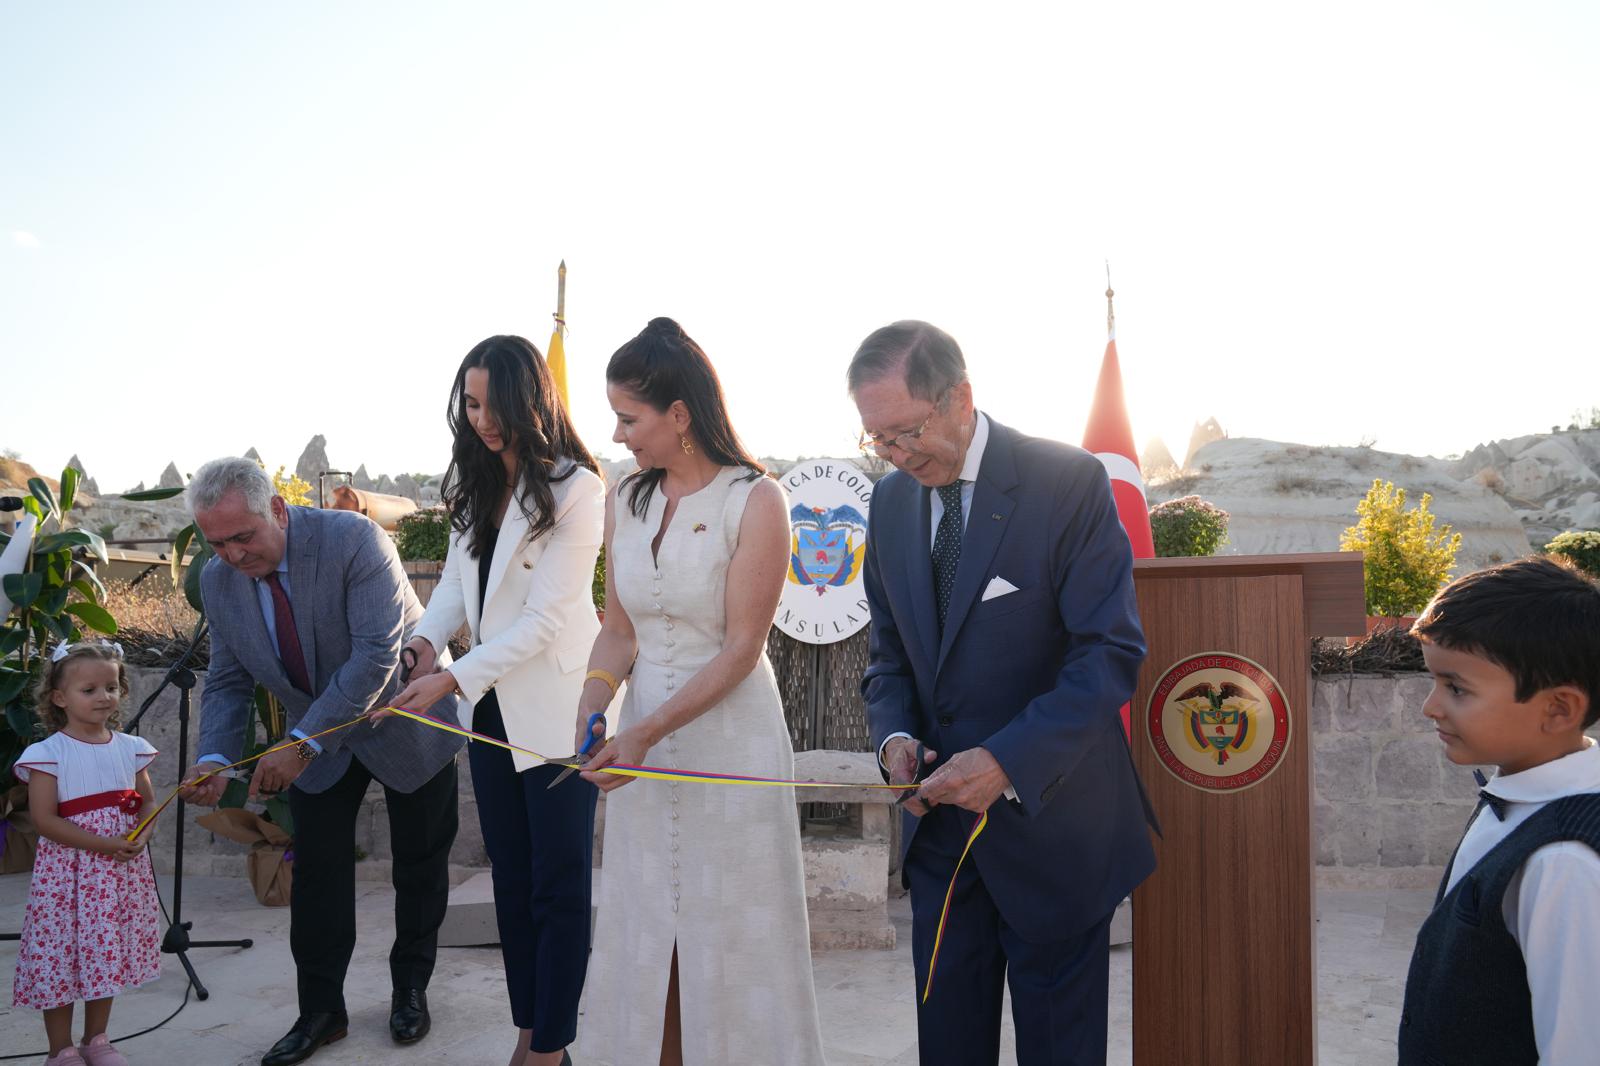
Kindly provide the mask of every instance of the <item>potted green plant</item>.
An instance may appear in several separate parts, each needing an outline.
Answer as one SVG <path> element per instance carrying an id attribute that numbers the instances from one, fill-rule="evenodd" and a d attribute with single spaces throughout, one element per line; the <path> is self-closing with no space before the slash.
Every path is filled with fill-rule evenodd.
<path id="1" fill-rule="evenodd" d="M 1547 553 L 1565 557 L 1591 576 L 1600 577 L 1600 530 L 1570 530 L 1556 536 L 1544 547 Z"/>
<path id="2" fill-rule="evenodd" d="M 1148 511 L 1156 557 L 1210 557 L 1226 542 L 1229 517 L 1227 512 L 1195 495 L 1188 495 L 1156 505 Z"/>

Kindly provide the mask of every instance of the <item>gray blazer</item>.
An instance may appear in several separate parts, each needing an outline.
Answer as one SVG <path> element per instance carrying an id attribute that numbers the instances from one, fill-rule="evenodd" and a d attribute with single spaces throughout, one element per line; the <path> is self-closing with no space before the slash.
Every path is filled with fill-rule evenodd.
<path id="1" fill-rule="evenodd" d="M 378 525 L 358 513 L 291 506 L 287 545 L 289 580 L 295 622 L 315 694 L 310 698 L 292 686 L 266 629 L 253 580 L 216 558 L 207 564 L 201 576 L 202 595 L 211 627 L 211 659 L 201 701 L 198 754 L 222 753 L 232 762 L 242 757 L 245 729 L 254 720 L 253 689 L 260 682 L 284 705 L 287 728 L 314 734 L 388 702 L 400 689 L 398 663 L 400 651 L 423 612 L 391 541 Z M 318 739 L 324 750 L 297 778 L 295 785 L 309 794 L 327 790 L 344 775 L 354 754 L 379 781 L 400 792 L 413 792 L 450 762 L 465 741 L 460 736 L 394 716 L 376 727 L 362 723 Z M 458 722 L 454 696 L 433 705 L 428 714 L 454 724 Z"/>

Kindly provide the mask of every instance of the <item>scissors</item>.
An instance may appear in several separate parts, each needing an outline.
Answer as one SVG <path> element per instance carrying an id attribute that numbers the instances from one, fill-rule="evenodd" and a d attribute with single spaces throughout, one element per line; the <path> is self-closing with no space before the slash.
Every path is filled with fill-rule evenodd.
<path id="1" fill-rule="evenodd" d="M 250 779 L 250 773 L 247 769 L 239 767 L 234 767 L 226 769 L 211 771 L 202 776 L 208 780 L 214 778 L 230 781 L 239 781 L 246 784 Z"/>
<path id="2" fill-rule="evenodd" d="M 399 682 L 401 686 L 407 685 L 418 664 L 418 655 L 413 648 L 407 646 L 402 648 L 399 658 L 400 663 L 399 674 Z M 383 718 L 371 722 L 373 728 L 380 727 L 383 723 Z"/>
<path id="3" fill-rule="evenodd" d="M 208 778 L 218 778 L 228 780 L 249 781 L 251 772 L 243 768 L 236 767 L 223 770 L 212 771 L 205 775 Z"/>
<path id="4" fill-rule="evenodd" d="M 925 745 L 918 740 L 916 749 L 915 762 L 915 770 L 909 784 L 915 784 L 921 781 L 925 768 Z M 900 791 L 895 800 L 896 805 L 903 804 L 916 793 L 918 789 L 908 788 Z"/>
<path id="5" fill-rule="evenodd" d="M 566 767 L 546 788 L 553 789 L 582 767 L 587 762 L 591 750 L 597 738 L 594 728 L 597 723 L 603 724 L 606 720 L 605 711 L 599 711 L 589 715 L 585 729 L 586 739 L 571 762 L 566 762 Z"/>

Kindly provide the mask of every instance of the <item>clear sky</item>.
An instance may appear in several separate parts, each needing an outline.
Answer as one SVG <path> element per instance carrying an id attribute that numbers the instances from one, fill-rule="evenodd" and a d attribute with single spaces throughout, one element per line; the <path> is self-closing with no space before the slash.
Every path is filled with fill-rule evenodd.
<path id="1" fill-rule="evenodd" d="M 870 329 L 901 316 L 932 319 L 963 343 L 981 408 L 1027 431 L 1078 441 L 1104 345 L 1104 261 L 1111 262 L 1129 407 L 1139 445 L 1159 434 L 1181 458 L 1192 422 L 1214 414 L 1231 434 L 1442 455 L 1564 422 L 1600 400 L 1600 136 L 1600 6 L 1591 2 L 934 4 L 316 3 L 0 3 L 0 443 L 51 474 L 75 451 L 107 492 L 255 445 L 271 464 L 292 464 L 312 433 L 325 433 L 334 464 L 390 473 L 443 470 L 446 390 L 462 355 L 484 335 L 518 331 L 547 344 L 558 260 L 566 258 L 574 412 L 590 446 L 615 459 L 602 373 L 608 354 L 658 313 L 677 317 L 717 363 L 745 442 L 761 455 L 847 454 L 858 428 L 842 382 L 850 352 Z"/>

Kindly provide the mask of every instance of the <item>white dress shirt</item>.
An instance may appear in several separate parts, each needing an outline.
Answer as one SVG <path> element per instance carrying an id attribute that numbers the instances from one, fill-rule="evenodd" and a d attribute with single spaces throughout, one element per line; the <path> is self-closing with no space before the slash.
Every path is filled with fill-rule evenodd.
<path id="1" fill-rule="evenodd" d="M 975 486 L 989 434 L 988 419 L 980 412 L 975 412 L 976 424 L 963 466 L 958 476 L 961 481 L 962 530 L 964 534 L 974 495 Z M 943 501 L 936 490 L 930 493 L 931 508 L 930 553 L 933 549 L 938 528 L 944 513 Z"/>
<path id="2" fill-rule="evenodd" d="M 1535 1036 L 1542 1066 L 1570 1066 L 1597 1061 L 1591 1017 L 1593 990 L 1600 985 L 1600 855 L 1582 842 L 1565 841 L 1549 844 L 1533 852 L 1509 882 L 1502 904 L 1504 922 L 1523 953 L 1531 996 Z M 1448 876 L 1447 892 L 1490 851 L 1548 803 L 1567 796 L 1600 792 L 1600 746 L 1586 736 L 1582 750 L 1512 775 L 1494 774 L 1484 790 L 1508 801 L 1503 822 L 1486 806 L 1479 810 L 1463 836 Z"/>

